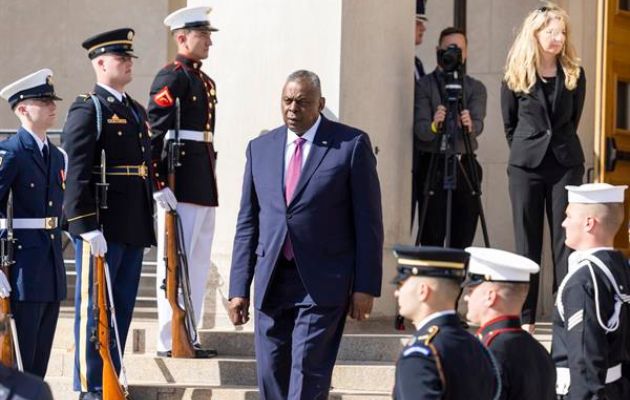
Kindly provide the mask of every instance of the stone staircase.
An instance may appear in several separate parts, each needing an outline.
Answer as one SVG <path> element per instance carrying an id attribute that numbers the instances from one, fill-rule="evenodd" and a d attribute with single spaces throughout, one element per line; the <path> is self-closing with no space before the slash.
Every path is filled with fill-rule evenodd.
<path id="1" fill-rule="evenodd" d="M 195 400 L 208 399 L 231 400 L 259 400 L 256 384 L 256 366 L 253 333 L 251 323 L 244 328 L 217 328 L 199 331 L 202 346 L 217 348 L 220 357 L 207 360 L 156 358 L 157 317 L 155 299 L 155 248 L 145 258 L 137 304 L 125 353 L 125 364 L 129 385 L 130 398 L 134 400 Z M 404 332 L 393 330 L 393 320 L 387 319 L 359 323 L 348 320 L 332 378 L 332 388 L 329 399 L 340 400 L 379 400 L 390 399 L 395 377 L 395 363 L 404 342 L 412 331 L 410 327 Z M 72 380 L 74 357 L 73 314 L 72 298 L 75 277 L 72 259 L 72 246 L 68 246 L 64 255 L 67 261 L 69 297 L 64 303 L 58 325 L 46 379 L 53 391 L 55 399 L 70 400 L 79 397 L 72 390 Z M 536 337 L 549 348 L 551 330 L 549 324 L 541 324 Z"/>

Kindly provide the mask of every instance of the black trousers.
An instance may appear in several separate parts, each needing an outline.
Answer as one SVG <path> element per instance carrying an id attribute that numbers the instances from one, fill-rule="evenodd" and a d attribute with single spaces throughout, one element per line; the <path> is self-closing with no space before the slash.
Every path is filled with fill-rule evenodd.
<path id="1" fill-rule="evenodd" d="M 421 223 L 423 202 L 428 199 L 428 206 L 420 241 L 422 245 L 443 246 L 446 234 L 447 192 L 444 188 L 444 167 L 445 159 L 444 155 L 436 154 L 434 173 L 429 176 L 429 169 L 431 157 L 431 153 L 419 152 L 418 157 L 418 167 L 415 175 L 416 187 L 419 192 L 419 200 L 418 219 Z M 480 185 L 482 177 L 482 169 L 474 155 L 462 155 L 458 164 L 456 178 L 456 186 L 453 191 L 452 202 L 451 237 L 450 247 L 463 249 L 471 245 L 474 239 L 480 211 L 478 200 L 471 187 L 472 177 L 470 163 L 476 170 Z M 424 193 L 426 179 L 430 180 L 428 198 Z"/>
<path id="2" fill-rule="evenodd" d="M 553 289 L 554 293 L 567 272 L 568 266 L 568 257 L 571 251 L 565 244 L 565 233 L 562 226 L 568 201 L 565 185 L 581 185 L 584 172 L 584 165 L 565 167 L 557 162 L 552 151 L 548 151 L 540 165 L 535 168 L 526 168 L 510 165 L 507 170 L 509 181 L 509 191 L 512 205 L 515 245 L 517 253 L 529 258 L 540 265 L 543 239 L 544 215 L 546 210 L 551 239 L 552 249 L 552 258 L 554 267 L 553 282 Z M 530 281 L 530 287 L 522 312 L 522 323 L 527 324 L 535 323 L 539 286 L 539 274 L 535 274 Z"/>

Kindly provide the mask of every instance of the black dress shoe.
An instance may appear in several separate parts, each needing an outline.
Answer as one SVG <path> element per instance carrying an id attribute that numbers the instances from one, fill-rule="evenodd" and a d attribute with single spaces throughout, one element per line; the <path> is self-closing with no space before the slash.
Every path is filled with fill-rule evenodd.
<path id="1" fill-rule="evenodd" d="M 195 353 L 195 354 L 194 358 L 203 359 L 216 357 L 218 353 L 215 349 L 203 349 L 199 347 L 194 347 Z M 168 358 L 172 357 L 172 352 L 173 351 L 170 350 L 166 351 L 158 351 L 157 354 L 158 357 L 164 357 Z"/>
<path id="2" fill-rule="evenodd" d="M 102 400 L 102 392 L 81 392 L 79 398 L 79 400 Z"/>

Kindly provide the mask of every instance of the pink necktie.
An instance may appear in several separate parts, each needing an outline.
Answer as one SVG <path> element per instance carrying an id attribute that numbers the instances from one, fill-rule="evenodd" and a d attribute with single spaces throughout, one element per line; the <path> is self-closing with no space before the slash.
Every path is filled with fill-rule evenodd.
<path id="1" fill-rule="evenodd" d="M 294 152 L 290 160 L 286 174 L 285 185 L 285 198 L 287 205 L 289 204 L 292 199 L 300 177 L 302 165 L 302 146 L 305 141 L 302 137 L 295 140 L 295 147 Z M 288 260 L 293 260 L 294 255 L 292 246 L 288 232 L 282 249 L 284 257 Z"/>

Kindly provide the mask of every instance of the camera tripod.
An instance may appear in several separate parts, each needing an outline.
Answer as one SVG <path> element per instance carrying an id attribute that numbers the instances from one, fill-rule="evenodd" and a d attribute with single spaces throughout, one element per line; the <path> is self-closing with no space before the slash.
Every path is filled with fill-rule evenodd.
<path id="1" fill-rule="evenodd" d="M 469 134 L 464 127 L 459 127 L 459 117 L 461 110 L 465 108 L 462 85 L 457 82 L 446 82 L 445 89 L 446 106 L 447 110 L 445 120 L 436 135 L 435 149 L 431 154 L 428 169 L 426 173 L 424 182 L 422 207 L 419 216 L 419 222 L 415 245 L 419 247 L 425 226 L 429 203 L 435 193 L 434 188 L 437 183 L 438 158 L 443 155 L 442 189 L 446 191 L 446 213 L 444 247 L 450 247 L 452 236 L 452 223 L 453 193 L 457 188 L 457 175 L 460 170 L 468 189 L 477 202 L 485 247 L 490 247 L 485 217 L 481 200 L 481 194 L 480 181 L 476 166 Z M 463 139 L 465 151 L 464 157 L 455 151 L 455 143 L 456 135 L 460 135 Z M 469 175 L 462 163 L 463 159 L 467 162 Z"/>

